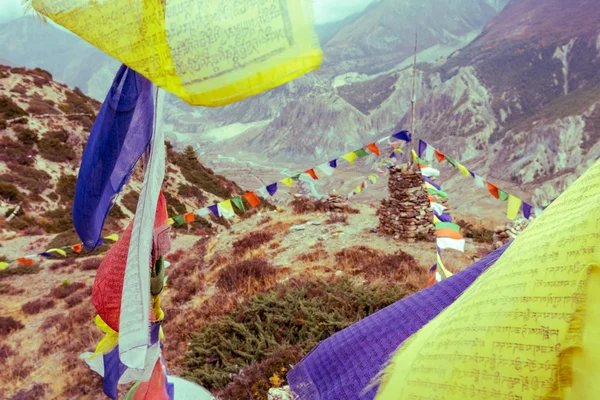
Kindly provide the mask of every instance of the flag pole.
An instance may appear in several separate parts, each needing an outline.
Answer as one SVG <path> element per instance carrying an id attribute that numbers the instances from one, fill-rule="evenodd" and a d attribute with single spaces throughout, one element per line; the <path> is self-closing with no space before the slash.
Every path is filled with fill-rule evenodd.
<path id="1" fill-rule="evenodd" d="M 410 132 L 413 138 L 415 138 L 416 120 L 415 116 L 416 108 L 416 79 L 417 71 L 416 66 L 417 60 L 418 38 L 418 31 L 415 31 L 415 39 L 413 59 L 413 79 L 412 83 L 411 106 L 411 112 L 410 116 L 411 124 L 411 128 Z M 409 157 L 409 167 L 412 167 L 413 163 L 412 153 Z M 414 140 L 410 147 L 414 151 Z"/>

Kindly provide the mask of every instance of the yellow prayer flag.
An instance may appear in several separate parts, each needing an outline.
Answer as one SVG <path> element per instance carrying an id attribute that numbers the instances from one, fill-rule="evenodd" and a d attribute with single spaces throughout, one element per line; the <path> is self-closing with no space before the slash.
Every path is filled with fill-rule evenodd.
<path id="1" fill-rule="evenodd" d="M 173 225 L 174 223 L 174 219 L 172 218 L 168 218 L 168 223 L 169 225 Z"/>
<path id="2" fill-rule="evenodd" d="M 515 220 L 520 210 L 522 203 L 521 199 L 517 198 L 517 197 L 510 194 L 508 198 L 507 218 L 511 220 Z"/>
<path id="3" fill-rule="evenodd" d="M 570 400 L 593 400 L 600 391 L 600 347 L 597 340 L 600 324 L 600 245 L 596 237 L 600 215 L 600 162 L 596 162 L 581 178 L 572 185 L 518 236 L 496 263 L 477 279 L 460 297 L 401 346 L 389 364 L 376 396 L 376 400 L 398 400 L 419 397 L 461 400 L 466 397 L 481 398 L 510 398 L 517 394 L 524 399 L 540 397 Z M 493 364 L 488 360 L 503 360 Z M 466 388 L 467 392 L 451 388 Z M 521 383 L 507 384 L 508 380 Z"/>
<path id="4" fill-rule="evenodd" d="M 112 234 L 104 237 L 105 240 L 109 240 L 114 242 L 118 241 L 119 237 L 119 235 L 117 234 Z"/>
<path id="5" fill-rule="evenodd" d="M 312 2 L 304 0 L 265 0 L 259 1 L 208 0 L 202 1 L 174 0 L 165 1 L 123 0 L 100 1 L 94 0 L 32 0 L 32 6 L 39 12 L 125 64 L 146 77 L 156 85 L 176 95 L 192 105 L 217 106 L 228 104 L 262 92 L 280 85 L 318 67 L 322 59 L 322 54 L 313 24 Z"/>
<path id="6" fill-rule="evenodd" d="M 457 167 L 463 175 L 467 177 L 471 177 L 471 175 L 467 168 L 462 165 L 463 164 L 457 163 L 456 164 Z"/>
<path id="7" fill-rule="evenodd" d="M 434 225 L 440 222 L 441 222 L 435 214 L 433 216 L 433 223 Z"/>
<path id="8" fill-rule="evenodd" d="M 47 253 L 56 253 L 64 257 L 68 256 L 67 255 L 65 251 L 61 249 L 55 248 L 47 250 Z"/>
<path id="9" fill-rule="evenodd" d="M 6 262 L 0 262 L 0 270 L 3 270 L 7 268 L 8 267 L 8 263 Z"/>
<path id="10" fill-rule="evenodd" d="M 292 187 L 293 185 L 293 179 L 288 177 L 279 181 L 289 187 Z"/>
<path id="11" fill-rule="evenodd" d="M 412 155 L 414 162 L 415 160 L 415 163 L 418 158 L 418 156 L 415 150 L 413 149 L 411 151 L 411 155 Z"/>
<path id="12" fill-rule="evenodd" d="M 377 175 L 374 174 L 370 174 L 372 175 L 368 175 L 370 176 L 368 177 L 370 181 L 374 184 L 378 183 L 377 182 Z"/>
<path id="13" fill-rule="evenodd" d="M 357 195 L 358 194 L 362 192 L 362 186 L 360 185 L 359 186 L 358 185 L 354 191 Z"/>
<path id="14" fill-rule="evenodd" d="M 355 161 L 357 157 L 357 155 L 353 152 L 346 154 L 341 157 L 343 159 L 347 161 L 351 164 L 353 164 Z"/>

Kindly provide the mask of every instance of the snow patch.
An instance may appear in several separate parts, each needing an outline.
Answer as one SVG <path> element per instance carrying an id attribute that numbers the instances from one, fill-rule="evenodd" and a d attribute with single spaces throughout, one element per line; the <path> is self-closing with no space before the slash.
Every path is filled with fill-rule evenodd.
<path id="1" fill-rule="evenodd" d="M 564 95 L 567 95 L 569 92 L 568 78 L 569 70 L 569 54 L 577 38 L 572 38 L 568 43 L 562 46 L 557 47 L 554 54 L 553 53 L 553 58 L 558 59 L 562 62 L 563 65 L 562 70 L 564 79 L 563 88 Z"/>

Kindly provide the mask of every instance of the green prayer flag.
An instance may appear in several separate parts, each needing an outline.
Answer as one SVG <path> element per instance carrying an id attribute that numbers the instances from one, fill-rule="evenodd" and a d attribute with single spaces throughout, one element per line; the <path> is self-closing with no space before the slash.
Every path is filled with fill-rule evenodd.
<path id="1" fill-rule="evenodd" d="M 451 229 L 457 232 L 460 232 L 460 226 L 456 224 L 448 222 L 439 222 L 435 224 L 436 229 Z"/>
<path id="2" fill-rule="evenodd" d="M 244 205 L 243 200 L 241 196 L 238 196 L 231 199 L 231 200 L 235 206 L 239 209 L 244 212 L 246 211 Z"/>
<path id="3" fill-rule="evenodd" d="M 437 190 L 433 188 L 428 188 L 428 193 L 432 195 L 436 195 L 445 199 L 449 198 L 448 197 L 448 195 L 446 192 Z"/>
<path id="4" fill-rule="evenodd" d="M 457 167 L 457 163 L 453 160 L 450 158 L 446 156 L 446 159 L 452 166 Z"/>
<path id="5" fill-rule="evenodd" d="M 429 166 L 429 163 L 421 158 L 420 157 L 416 157 L 416 160 L 418 164 L 423 164 L 421 165 Z"/>
<path id="6" fill-rule="evenodd" d="M 181 215 L 179 215 L 173 218 L 173 219 L 176 225 L 180 226 L 186 224 L 185 217 Z"/>
<path id="7" fill-rule="evenodd" d="M 357 156 L 358 158 L 362 158 L 367 156 L 370 154 L 363 148 L 362 148 L 355 151 L 354 152 Z"/>
<path id="8" fill-rule="evenodd" d="M 499 200 L 502 201 L 506 201 L 508 198 L 508 193 L 500 189 L 498 190 L 499 196 Z"/>
<path id="9" fill-rule="evenodd" d="M 299 174 L 292 176 L 291 179 L 298 180 L 299 180 L 301 174 Z"/>

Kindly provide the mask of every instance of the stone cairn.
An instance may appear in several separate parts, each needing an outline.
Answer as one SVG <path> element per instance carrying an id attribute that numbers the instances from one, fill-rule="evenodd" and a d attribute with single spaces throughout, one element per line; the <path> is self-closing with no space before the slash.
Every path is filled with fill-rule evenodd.
<path id="1" fill-rule="evenodd" d="M 392 236 L 396 239 L 414 243 L 418 238 L 434 240 L 435 236 L 435 229 L 432 223 L 433 217 L 430 207 L 427 193 L 424 187 L 423 180 L 420 172 L 406 165 L 390 168 L 388 186 L 390 198 L 382 200 L 381 205 L 377 213 L 379 217 L 379 231 Z"/>
<path id="2" fill-rule="evenodd" d="M 512 221 L 503 226 L 496 227 L 495 232 L 493 236 L 494 246 L 496 249 L 501 247 L 505 244 L 513 240 L 528 226 L 531 221 L 524 218 L 522 218 Z"/>

